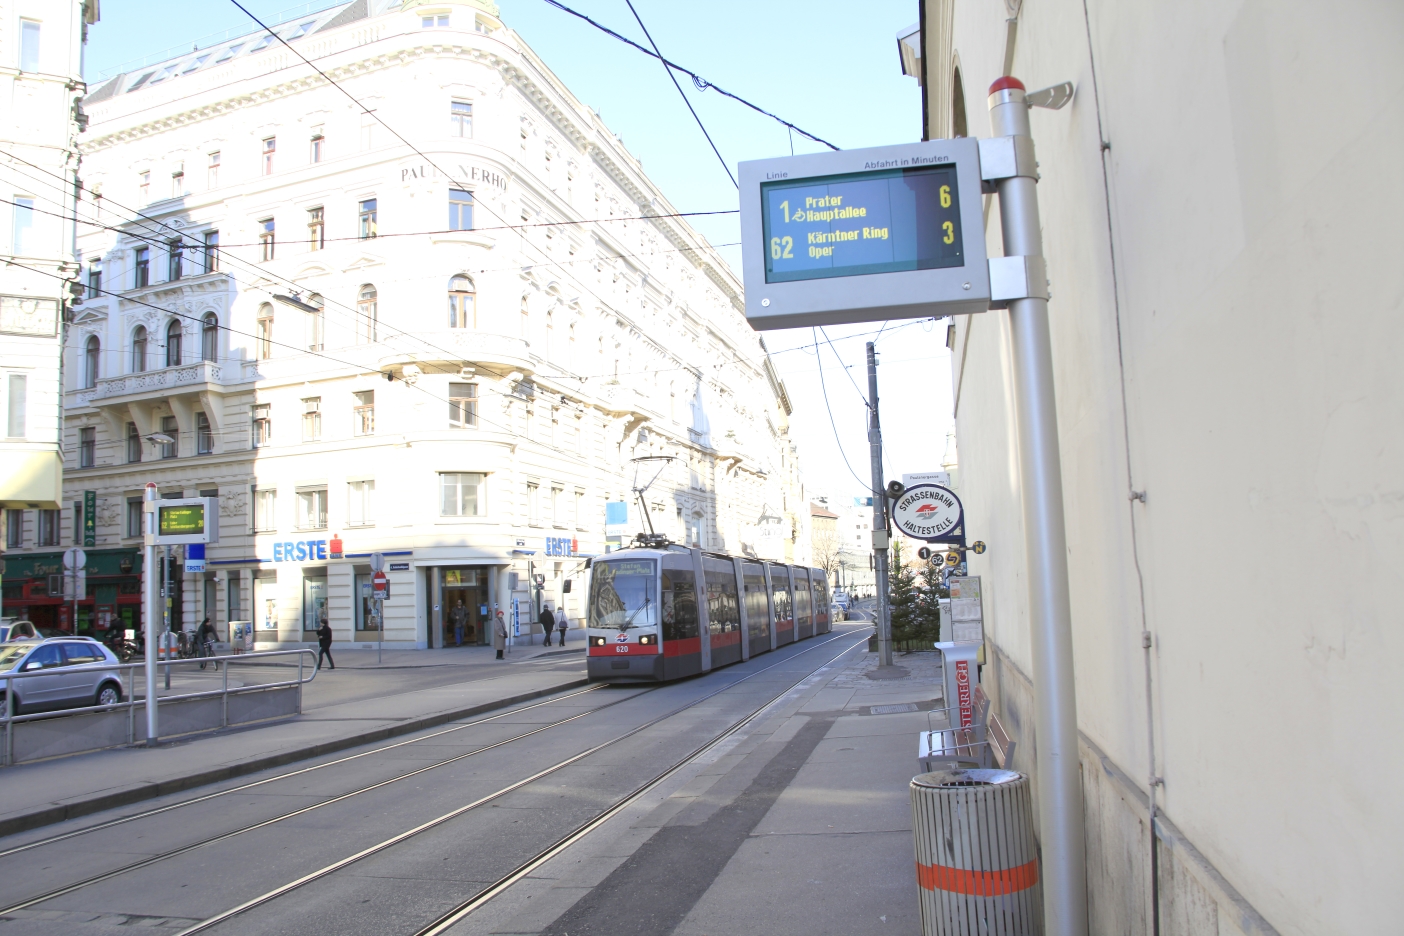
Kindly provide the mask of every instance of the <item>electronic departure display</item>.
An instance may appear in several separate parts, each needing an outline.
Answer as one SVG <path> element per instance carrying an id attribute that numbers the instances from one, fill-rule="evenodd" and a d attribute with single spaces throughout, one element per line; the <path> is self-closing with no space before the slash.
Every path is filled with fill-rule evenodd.
<path id="1" fill-rule="evenodd" d="M 955 267 L 963 265 L 959 188 L 954 164 L 762 183 L 761 190 L 767 283 Z"/>
<path id="2" fill-rule="evenodd" d="M 758 330 L 976 313 L 990 309 L 990 269 L 985 250 L 980 146 L 974 138 L 958 138 L 854 150 L 815 153 L 742 162 L 739 173 L 745 317 Z"/>
<path id="3" fill-rule="evenodd" d="M 159 509 L 159 533 L 163 535 L 182 535 L 203 534 L 205 527 L 205 507 L 203 503 L 174 506 L 161 505 Z"/>

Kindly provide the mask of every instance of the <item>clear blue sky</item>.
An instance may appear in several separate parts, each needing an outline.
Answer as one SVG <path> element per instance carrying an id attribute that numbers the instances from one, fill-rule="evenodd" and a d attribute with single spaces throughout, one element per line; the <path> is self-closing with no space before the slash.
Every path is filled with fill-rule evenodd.
<path id="1" fill-rule="evenodd" d="M 662 53 L 713 82 L 846 149 L 903 142 L 920 137 L 920 96 L 915 80 L 901 76 L 894 34 L 917 19 L 917 0 L 868 0 L 859 4 L 825 0 L 717 0 L 692 4 L 671 0 L 633 0 Z M 597 109 L 675 206 L 684 211 L 736 208 L 736 191 L 659 63 L 540 0 L 499 0 L 503 21 L 520 34 L 580 99 Z M 863 492 L 869 475 L 865 417 L 864 343 L 881 324 L 828 328 L 837 350 L 791 350 L 813 342 L 809 330 L 766 333 L 766 339 L 796 407 L 792 423 L 809 487 L 845 497 Z M 879 340 L 881 392 L 889 474 L 938 469 L 952 412 L 950 369 L 942 325 L 893 322 Z M 257 27 L 228 0 L 103 0 L 101 22 L 91 28 L 86 63 L 90 80 L 141 57 L 177 53 Z M 784 127 L 714 93 L 697 91 L 685 77 L 680 82 L 734 174 L 737 161 L 788 154 L 793 141 Z M 624 0 L 564 0 L 567 5 L 647 45 Z M 725 246 L 740 240 L 735 215 L 695 223 L 739 273 L 739 247 Z M 336 4 L 321 2 L 293 5 L 286 0 L 240 0 L 269 24 Z M 822 148 L 794 134 L 795 153 Z M 844 465 L 834 427 L 841 447 L 862 485 Z M 396 128 L 412 140 L 413 128 Z"/>

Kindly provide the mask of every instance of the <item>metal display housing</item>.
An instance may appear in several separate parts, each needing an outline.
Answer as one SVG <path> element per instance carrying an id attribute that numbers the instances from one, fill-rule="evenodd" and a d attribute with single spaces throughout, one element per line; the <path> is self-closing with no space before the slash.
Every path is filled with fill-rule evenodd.
<path id="1" fill-rule="evenodd" d="M 984 312 L 990 308 L 991 293 L 984 233 L 981 169 L 978 142 L 971 137 L 748 161 L 739 164 L 742 264 L 745 287 L 745 314 L 752 328 L 762 330 Z M 763 229 L 762 186 L 767 183 L 871 172 L 886 173 L 895 168 L 915 169 L 954 164 L 956 174 L 964 265 L 932 269 L 850 275 L 766 283 L 766 243 Z"/>
<path id="2" fill-rule="evenodd" d="M 156 516 L 154 524 L 155 532 L 147 535 L 154 545 L 176 545 L 198 543 L 217 543 L 219 539 L 218 523 L 219 511 L 219 503 L 217 498 L 198 498 L 163 499 L 152 502 Z M 165 509 L 198 506 L 203 507 L 204 529 L 199 533 L 163 534 L 159 532 L 161 512 Z"/>

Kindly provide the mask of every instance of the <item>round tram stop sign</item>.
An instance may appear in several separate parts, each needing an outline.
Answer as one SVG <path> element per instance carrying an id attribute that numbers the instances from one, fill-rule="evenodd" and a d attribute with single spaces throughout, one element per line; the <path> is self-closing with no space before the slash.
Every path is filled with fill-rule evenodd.
<path id="1" fill-rule="evenodd" d="M 947 488 L 936 484 L 918 484 L 908 488 L 892 504 L 891 515 L 894 526 L 902 533 L 912 538 L 932 542 L 961 542 L 963 533 L 963 505 L 954 492 Z"/>

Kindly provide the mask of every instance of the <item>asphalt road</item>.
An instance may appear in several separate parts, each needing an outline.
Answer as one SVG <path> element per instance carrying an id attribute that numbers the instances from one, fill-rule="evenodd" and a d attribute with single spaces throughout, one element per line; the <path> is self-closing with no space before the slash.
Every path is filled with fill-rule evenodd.
<path id="1" fill-rule="evenodd" d="M 489 718 L 480 718 L 316 761 L 0 840 L 0 934 L 118 934 L 135 925 L 176 934 L 215 920 L 204 932 L 223 934 L 414 934 L 675 765 L 856 643 L 868 630 L 859 623 L 701 677 L 659 687 L 597 687 Z M 803 758 L 814 740 L 805 735 L 775 769 L 758 779 L 742 813 L 701 842 L 666 839 L 651 844 L 645 868 L 611 876 L 601 883 L 603 895 L 651 885 L 659 871 L 697 861 L 719 870 L 785 782 L 790 761 Z M 310 706 L 466 678 L 462 668 L 357 672 L 355 685 L 317 677 L 326 695 Z M 625 929 L 583 904 L 561 932 L 667 933 L 698 897 L 680 891 L 655 923 Z M 571 658 L 539 665 L 580 666 Z"/>

